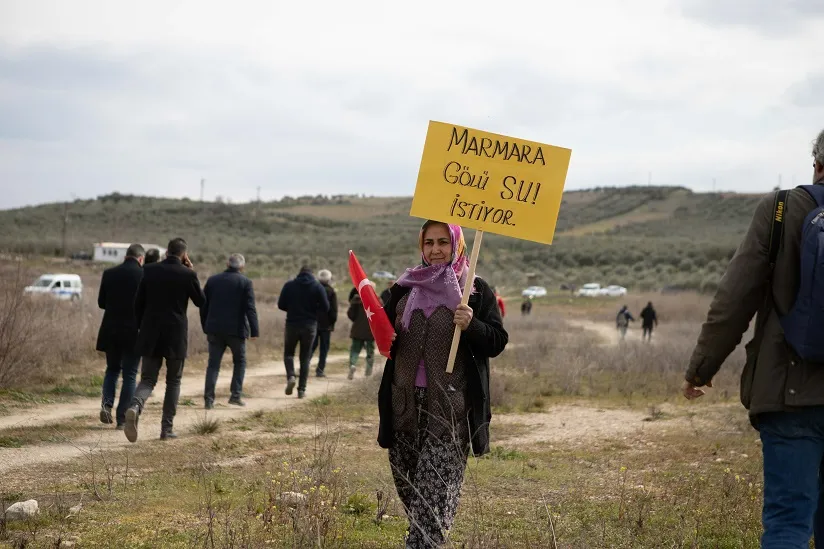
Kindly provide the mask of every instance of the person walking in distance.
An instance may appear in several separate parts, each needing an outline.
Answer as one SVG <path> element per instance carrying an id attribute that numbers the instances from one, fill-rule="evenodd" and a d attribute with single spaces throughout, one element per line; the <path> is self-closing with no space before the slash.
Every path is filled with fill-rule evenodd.
<path id="1" fill-rule="evenodd" d="M 658 326 L 658 321 L 656 312 L 651 302 L 648 302 L 647 306 L 644 308 L 640 314 L 642 321 L 642 325 L 643 333 L 642 338 L 650 342 L 652 336 L 653 328 Z"/>
<path id="2" fill-rule="evenodd" d="M 347 313 L 348 318 L 352 321 L 352 326 L 350 332 L 351 343 L 350 352 L 350 363 L 348 378 L 351 381 L 354 377 L 357 363 L 361 350 L 365 348 L 366 356 L 366 363 L 365 376 L 371 376 L 373 368 L 374 358 L 375 340 L 371 330 L 370 322 L 363 305 L 360 295 L 356 294 L 350 301 L 349 307 Z M 375 284 L 369 280 L 369 284 L 374 288 Z"/>
<path id="3" fill-rule="evenodd" d="M 204 400 L 206 409 L 212 409 L 214 405 L 216 384 L 223 356 L 227 347 L 231 350 L 234 368 L 230 388 L 229 405 L 246 406 L 241 396 L 246 367 L 246 338 L 257 339 L 259 335 L 259 326 L 252 281 L 243 274 L 245 259 L 243 255 L 236 253 L 229 256 L 226 270 L 209 278 L 204 288 L 206 303 L 200 309 L 201 324 L 208 341 L 209 356 L 205 382 Z"/>
<path id="4" fill-rule="evenodd" d="M 160 436 L 162 440 L 178 438 L 173 429 L 185 359 L 187 355 L 188 331 L 187 308 L 190 299 L 198 308 L 205 304 L 205 297 L 187 252 L 188 246 L 183 238 L 175 238 L 169 242 L 165 261 L 146 266 L 135 300 L 135 314 L 140 328 L 136 348 L 142 359 L 141 379 L 126 415 L 125 434 L 130 443 L 138 439 L 138 420 L 157 382 L 164 358 L 166 362 L 166 388 L 163 406 Z"/>
<path id="5" fill-rule="evenodd" d="M 682 391 L 687 400 L 704 396 L 704 387 L 713 387 L 714 378 L 727 358 L 740 342 L 755 315 L 753 337 L 745 346 L 746 360 L 741 377 L 740 397 L 754 428 L 759 431 L 763 458 L 762 548 L 807 548 L 814 534 L 816 548 L 824 542 L 824 346 L 821 330 L 824 314 L 820 306 L 824 293 L 824 279 L 818 265 L 824 249 L 821 243 L 824 196 L 824 134 L 822 130 L 813 143 L 813 185 L 768 193 L 757 205 L 750 225 L 720 282 L 685 372 Z"/>
<path id="6" fill-rule="evenodd" d="M 295 386 L 294 356 L 298 345 L 300 345 L 299 361 L 300 367 L 298 389 L 298 398 L 304 398 L 305 394 L 312 348 L 317 331 L 317 317 L 320 312 L 328 312 L 330 306 L 326 291 L 314 277 L 310 268 L 304 265 L 296 278 L 286 283 L 283 287 L 278 300 L 278 308 L 286 312 L 286 319 L 284 349 L 284 361 L 287 377 L 286 394 L 291 395 Z"/>
<path id="7" fill-rule="evenodd" d="M 531 313 L 532 307 L 532 297 L 525 297 L 522 302 L 521 309 L 522 316 L 527 316 Z"/>
<path id="8" fill-rule="evenodd" d="M 500 311 L 502 320 L 504 317 L 505 319 L 505 304 L 503 299 L 498 292 L 496 288 L 493 288 L 494 295 L 496 296 L 496 301 Z"/>
<path id="9" fill-rule="evenodd" d="M 107 366 L 103 383 L 100 419 L 103 424 L 113 424 L 112 412 L 118 381 L 122 374 L 122 383 L 119 401 L 115 416 L 117 429 L 123 429 L 127 410 L 134 395 L 137 373 L 141 358 L 135 351 L 138 329 L 134 308 L 135 298 L 143 274 L 144 248 L 139 244 L 133 244 L 127 248 L 124 263 L 105 270 L 102 276 L 98 298 L 98 306 L 105 311 L 100 327 L 96 346 L 97 350 L 105 352 Z"/>
<path id="10" fill-rule="evenodd" d="M 391 289 L 395 282 L 394 279 L 386 282 L 386 287 L 383 291 L 380 296 L 380 300 L 384 307 L 388 304 L 389 300 L 391 297 Z M 351 300 L 353 296 L 350 296 L 350 303 Z"/>
<path id="11" fill-rule="evenodd" d="M 634 319 L 628 309 L 628 308 L 625 304 L 619 312 L 616 317 L 616 326 L 620 334 L 621 340 L 625 339 L 629 324 L 629 322 L 634 321 Z"/>
<path id="12" fill-rule="evenodd" d="M 467 305 L 461 304 L 463 288 L 468 275 L 468 261 L 461 227 L 428 220 L 419 232 L 419 249 L 422 255 L 422 264 L 405 272 L 393 287 L 386 313 L 396 332 L 379 390 L 379 445 L 386 448 L 396 488 L 409 520 L 406 548 L 439 547 L 445 542 L 445 532 L 451 528 L 456 514 L 470 447 L 479 456 L 489 452 L 489 425 L 491 418 L 489 386 L 489 359 L 502 353 L 508 341 L 492 289 L 480 277 L 474 277 Z M 452 374 L 445 372 L 456 325 L 462 332 Z"/>
<path id="13" fill-rule="evenodd" d="M 323 269 L 318 272 L 318 279 L 326 293 L 329 303 L 329 307 L 328 311 L 318 311 L 317 322 L 317 333 L 312 347 L 311 354 L 313 355 L 318 348 L 320 349 L 317 368 L 316 369 L 316 376 L 321 378 L 325 376 L 325 370 L 326 362 L 330 347 L 331 337 L 331 333 L 334 329 L 337 320 L 338 308 L 338 304 L 336 292 L 332 286 L 332 274 L 329 270 Z"/>
<path id="14" fill-rule="evenodd" d="M 145 252 L 144 266 L 158 262 L 159 262 L 160 258 L 160 252 L 155 247 L 150 249 Z"/>

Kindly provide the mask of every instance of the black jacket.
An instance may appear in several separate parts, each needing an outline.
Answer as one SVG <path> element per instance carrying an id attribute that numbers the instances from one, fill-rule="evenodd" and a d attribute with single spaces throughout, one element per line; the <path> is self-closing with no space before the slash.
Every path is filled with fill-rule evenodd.
<path id="1" fill-rule="evenodd" d="M 374 341 L 374 337 L 372 333 L 370 323 L 365 312 L 362 300 L 358 294 L 351 299 L 347 314 L 348 317 L 352 322 L 350 333 L 350 338 L 365 341 Z"/>
<path id="2" fill-rule="evenodd" d="M 148 265 L 144 269 L 144 275 L 137 292 L 135 304 L 135 314 L 140 327 L 137 345 L 137 351 L 141 356 L 160 357 L 171 359 L 185 359 L 187 355 L 188 341 L 188 329 L 187 308 L 189 299 L 198 307 L 204 306 L 205 298 L 196 273 L 182 264 L 180 258 L 170 257 L 161 262 Z"/>
<path id="3" fill-rule="evenodd" d="M 480 278 L 476 278 L 474 283 L 475 291 L 469 298 L 469 305 L 473 310 L 473 319 L 468 328 L 462 333 L 458 353 L 469 353 L 467 365 L 475 364 L 475 368 L 468 367 L 466 374 L 468 387 L 469 426 L 473 452 L 479 456 L 489 452 L 489 425 L 491 418 L 489 359 L 498 356 L 508 344 L 508 334 L 504 328 L 497 304 L 496 297 L 487 283 Z M 378 442 L 382 448 L 391 448 L 394 444 L 394 431 L 391 386 L 394 380 L 394 361 L 396 346 L 394 342 L 382 376 L 378 399 L 380 420 Z M 393 327 L 397 315 L 403 312 L 396 310 L 398 302 L 410 289 L 396 285 L 391 288 L 391 298 L 385 310 Z"/>
<path id="4" fill-rule="evenodd" d="M 138 324 L 135 318 L 134 303 L 138 288 L 143 275 L 143 269 L 136 259 L 129 258 L 119 265 L 105 270 L 102 276 L 98 298 L 98 306 L 105 311 L 99 331 L 96 347 L 98 351 L 121 351 L 134 352 L 138 334 Z"/>
<path id="5" fill-rule="evenodd" d="M 317 317 L 317 329 L 319 332 L 324 331 L 333 331 L 337 320 L 338 310 L 338 305 L 337 296 L 335 290 L 328 284 L 320 282 L 326 293 L 329 304 L 328 311 L 319 311 Z"/>
<path id="6" fill-rule="evenodd" d="M 305 326 L 316 324 L 319 312 L 329 312 L 329 302 L 326 291 L 310 272 L 302 273 L 294 279 L 285 284 L 278 299 L 278 308 L 287 312 L 286 323 L 289 324 Z"/>
<path id="7" fill-rule="evenodd" d="M 642 319 L 644 327 L 651 327 L 658 324 L 657 315 L 655 309 L 650 306 L 646 306 L 639 315 Z"/>
<path id="8" fill-rule="evenodd" d="M 244 339 L 259 336 L 259 326 L 255 303 L 255 298 L 252 281 L 236 269 L 230 268 L 223 272 L 210 277 L 204 287 L 204 292 L 206 299 L 205 305 L 200 308 L 201 323 L 204 333 L 209 334 L 240 337 Z"/>

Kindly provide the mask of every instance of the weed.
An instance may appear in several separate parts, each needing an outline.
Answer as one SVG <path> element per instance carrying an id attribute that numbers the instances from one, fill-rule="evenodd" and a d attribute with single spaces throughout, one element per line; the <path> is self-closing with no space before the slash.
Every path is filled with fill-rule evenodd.
<path id="1" fill-rule="evenodd" d="M 208 435 L 216 433 L 219 430 L 221 423 L 220 419 L 210 417 L 205 413 L 201 416 L 199 415 L 193 425 L 193 432 L 199 435 Z"/>

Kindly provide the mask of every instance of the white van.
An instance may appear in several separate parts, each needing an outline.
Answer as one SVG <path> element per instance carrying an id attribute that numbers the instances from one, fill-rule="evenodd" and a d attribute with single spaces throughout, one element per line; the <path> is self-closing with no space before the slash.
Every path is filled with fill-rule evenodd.
<path id="1" fill-rule="evenodd" d="M 58 299 L 75 301 L 81 299 L 83 287 L 80 276 L 75 274 L 43 274 L 32 286 L 27 286 L 24 290 L 25 294 L 38 295 L 43 295 L 48 294 Z"/>

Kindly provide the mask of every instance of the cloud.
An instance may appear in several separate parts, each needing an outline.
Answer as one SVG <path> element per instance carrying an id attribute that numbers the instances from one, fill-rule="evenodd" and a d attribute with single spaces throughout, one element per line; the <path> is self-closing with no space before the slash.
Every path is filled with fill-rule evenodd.
<path id="1" fill-rule="evenodd" d="M 772 36 L 786 35 L 812 24 L 824 17 L 824 4 L 818 0 L 748 0 L 744 2 L 737 0 L 683 0 L 683 13 L 689 17 L 714 25 L 747 27 Z"/>
<path id="2" fill-rule="evenodd" d="M 719 187 L 746 190 L 772 188 L 777 173 L 808 165 L 808 141 L 820 130 L 814 101 L 824 63 L 812 57 L 819 37 L 803 29 L 777 39 L 753 28 L 722 25 L 724 9 L 696 3 L 668 4 L 653 0 L 602 0 L 587 6 L 515 2 L 491 12 L 483 1 L 474 4 L 421 2 L 413 9 L 376 2 L 359 11 L 337 4 L 288 4 L 247 1 L 230 10 L 220 3 L 179 1 L 173 5 L 147 0 L 137 8 L 111 7 L 109 3 L 81 0 L 72 3 L 10 0 L 0 12 L 0 138 L 0 207 L 118 192 L 197 197 L 201 177 L 206 179 L 206 197 L 230 196 L 235 202 L 254 198 L 259 185 L 264 199 L 290 194 L 351 193 L 409 195 L 413 192 L 428 119 L 450 122 L 574 149 L 567 188 L 645 183 L 651 170 L 654 182 L 699 187 L 717 177 Z M 785 18 L 814 17 L 818 8 L 784 7 Z"/>

